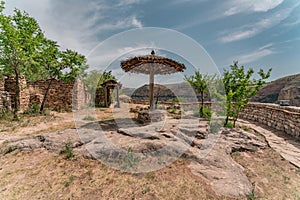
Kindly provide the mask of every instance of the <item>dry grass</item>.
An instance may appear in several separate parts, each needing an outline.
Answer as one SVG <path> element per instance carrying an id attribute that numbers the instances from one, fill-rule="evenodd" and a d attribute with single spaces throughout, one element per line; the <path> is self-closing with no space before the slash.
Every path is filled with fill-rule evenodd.
<path id="1" fill-rule="evenodd" d="M 133 175 L 119 172 L 108 167 L 95 160 L 86 159 L 78 155 L 74 158 L 66 160 L 64 156 L 48 152 L 44 150 L 38 150 L 29 153 L 23 152 L 16 153 L 14 152 L 0 157 L 0 199 L 104 199 L 221 199 L 226 199 L 215 194 L 209 185 L 202 179 L 192 174 L 188 167 L 189 161 L 181 159 L 169 166 L 158 171 L 142 174 Z M 233 155 L 234 159 L 244 167 L 245 171 L 251 182 L 255 183 L 254 197 L 259 197 L 262 199 L 300 199 L 300 170 L 281 158 L 280 155 L 271 149 L 267 149 L 259 152 L 243 152 Z M 52 116 L 39 116 L 28 118 L 24 117 L 22 122 L 15 122 L 1 121 L 0 126 L 0 140 L 8 136 L 17 136 L 32 135 L 61 130 L 70 128 L 74 128 L 73 117 L 73 113 L 56 113 Z M 110 109 L 96 109 L 97 120 L 105 120 L 114 118 Z"/>
<path id="2" fill-rule="evenodd" d="M 250 181 L 255 185 L 254 190 L 255 197 L 257 198 L 274 200 L 275 199 L 285 199 L 300 200 L 300 169 L 291 164 L 280 156 L 278 153 L 271 149 L 268 149 L 257 152 L 242 152 L 237 156 L 232 157 L 245 168 L 245 172 Z"/>
<path id="3" fill-rule="evenodd" d="M 27 115 L 21 115 L 19 121 L 13 121 L 4 119 L 0 120 L 0 137 L 1 135 L 2 134 L 7 134 L 17 136 L 33 135 L 57 131 L 75 127 L 75 125 L 73 121 L 73 114 L 71 113 L 60 113 L 54 112 L 50 115 L 37 115 L 33 116 Z"/>
<path id="4" fill-rule="evenodd" d="M 188 161 L 181 159 L 169 166 L 159 171 L 134 175 L 115 171 L 95 160 L 87 159 L 77 156 L 77 159 L 69 160 L 64 159 L 64 157 L 41 150 L 30 153 L 20 153 L 8 155 L 1 158 L 0 182 L 0 191 L 1 199 L 26 199 L 30 196 L 30 199 L 152 199 L 224 199 L 224 197 L 217 196 L 205 182 L 200 178 L 192 174 L 188 168 Z"/>

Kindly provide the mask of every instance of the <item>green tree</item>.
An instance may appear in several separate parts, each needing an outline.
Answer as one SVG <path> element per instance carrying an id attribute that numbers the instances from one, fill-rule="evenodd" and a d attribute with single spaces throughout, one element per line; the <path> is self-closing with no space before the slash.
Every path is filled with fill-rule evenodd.
<path id="1" fill-rule="evenodd" d="M 201 105 L 199 105 L 199 107 L 200 113 L 199 111 L 200 117 L 203 117 L 204 115 L 204 110 L 203 112 L 204 106 L 204 98 L 205 94 L 208 94 L 209 90 L 209 82 L 210 84 L 213 80 L 215 76 L 210 76 L 206 74 L 204 75 L 202 74 L 198 71 L 196 71 L 194 75 L 188 76 L 190 77 L 185 76 L 185 81 L 187 81 L 196 91 L 200 93 L 201 97 Z"/>
<path id="2" fill-rule="evenodd" d="M 99 77 L 97 86 L 100 87 L 100 85 L 107 81 L 111 80 L 115 80 L 116 82 L 116 76 L 115 78 L 112 74 L 112 71 L 104 71 L 103 74 L 102 72 L 100 77 Z"/>
<path id="3" fill-rule="evenodd" d="M 70 50 L 60 51 L 57 42 L 47 39 L 45 39 L 43 43 L 43 48 L 40 55 L 40 60 L 39 58 L 40 63 L 43 67 L 46 75 L 49 80 L 48 85 L 44 94 L 44 96 L 41 104 L 40 111 L 42 114 L 47 99 L 48 93 L 54 80 L 63 80 L 67 82 L 73 81 L 80 76 L 85 76 L 85 71 L 88 67 L 85 56 L 81 55 L 74 51 Z"/>
<path id="4" fill-rule="evenodd" d="M 88 92 L 91 94 L 93 100 L 94 99 L 95 99 L 96 90 L 99 88 L 101 88 L 101 84 L 109 80 L 117 80 L 116 77 L 113 76 L 111 71 L 108 71 L 100 72 L 96 70 L 91 70 L 93 71 L 88 72 L 87 76 L 84 78 L 84 82 L 87 87 Z"/>
<path id="5" fill-rule="evenodd" d="M 223 83 L 225 88 L 226 98 L 226 115 L 225 126 L 227 126 L 230 118 L 232 118 L 235 127 L 237 119 L 239 118 L 239 113 L 249 101 L 251 97 L 256 95 L 259 90 L 270 76 L 272 69 L 269 69 L 266 73 L 261 69 L 258 73 L 260 79 L 251 78 L 254 73 L 254 69 L 250 69 L 246 72 L 244 66 L 239 67 L 236 60 L 233 65 L 230 66 L 230 70 L 225 70 L 223 77 Z"/>
<path id="6" fill-rule="evenodd" d="M 14 120 L 18 120 L 19 101 L 20 90 L 19 79 L 21 75 L 24 75 L 30 71 L 34 70 L 35 57 L 39 51 L 42 38 L 44 37 L 42 32 L 36 20 L 28 15 L 26 12 L 22 12 L 16 8 L 12 16 L 8 16 L 3 13 L 4 9 L 4 3 L 5 2 L 1 1 L 0 6 L 0 61 L 1 69 L 2 73 L 14 75 L 15 79 L 15 87 L 16 93 L 13 98 L 14 103 L 13 108 Z"/>

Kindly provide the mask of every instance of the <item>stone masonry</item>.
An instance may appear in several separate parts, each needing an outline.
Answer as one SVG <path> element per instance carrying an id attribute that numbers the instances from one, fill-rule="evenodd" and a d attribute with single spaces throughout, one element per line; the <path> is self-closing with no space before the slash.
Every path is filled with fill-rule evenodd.
<path id="1" fill-rule="evenodd" d="M 63 81 L 53 80 L 47 98 L 45 106 L 46 108 L 50 108 L 54 110 L 67 110 L 78 109 L 86 105 L 90 100 L 90 95 L 86 92 L 86 88 L 82 80 L 78 79 L 78 80 L 71 82 L 67 83 Z M 40 105 L 43 99 L 44 94 L 48 86 L 49 80 L 44 80 L 33 82 L 26 82 L 25 77 L 20 77 L 20 94 L 19 98 L 20 102 L 20 111 L 27 110 L 30 106 L 35 104 Z M 0 80 L 0 111 L 9 110 L 13 109 L 14 101 L 14 95 L 16 95 L 15 80 L 14 78 L 7 76 L 3 76 Z"/>
<path id="2" fill-rule="evenodd" d="M 47 98 L 45 106 L 46 108 L 50 108 L 54 110 L 68 110 L 77 109 L 87 104 L 91 97 L 87 94 L 86 89 L 82 80 L 79 79 L 73 82 L 66 82 L 59 80 L 53 80 Z M 31 82 L 27 83 L 30 89 L 30 104 L 36 104 L 41 105 L 43 98 L 45 92 L 48 86 L 50 80 L 40 80 L 42 81 Z"/>
<path id="3" fill-rule="evenodd" d="M 7 110 L 11 110 L 11 101 L 9 93 L 6 91 L 5 90 L 5 82 L 4 75 L 0 80 L 0 112 L 6 111 Z"/>
<path id="4" fill-rule="evenodd" d="M 257 103 L 249 103 L 245 108 L 240 114 L 240 118 L 255 121 L 268 126 L 284 132 L 289 135 L 290 135 L 299 139 L 300 137 L 300 107 L 280 106 L 275 104 Z"/>

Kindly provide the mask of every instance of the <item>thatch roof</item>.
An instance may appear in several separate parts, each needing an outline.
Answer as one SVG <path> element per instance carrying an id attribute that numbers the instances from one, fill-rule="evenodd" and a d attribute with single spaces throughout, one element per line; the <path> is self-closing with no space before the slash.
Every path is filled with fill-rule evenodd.
<path id="1" fill-rule="evenodd" d="M 124 61 L 121 61 L 121 68 L 126 72 L 138 73 L 143 74 L 150 74 L 150 71 L 153 70 L 155 75 L 156 74 L 171 74 L 177 72 L 183 72 L 186 68 L 184 64 L 178 62 L 171 59 L 155 55 L 155 54 L 154 50 L 153 52 L 152 50 L 151 55 L 140 56 L 132 58 L 130 58 Z"/>
<path id="2" fill-rule="evenodd" d="M 116 87 L 118 84 L 118 82 L 114 80 L 109 80 L 101 84 L 102 87 Z"/>

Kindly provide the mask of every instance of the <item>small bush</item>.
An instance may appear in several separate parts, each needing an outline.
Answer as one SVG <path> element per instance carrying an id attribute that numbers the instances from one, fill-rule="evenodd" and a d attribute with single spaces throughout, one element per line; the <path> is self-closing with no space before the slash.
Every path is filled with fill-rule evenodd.
<path id="1" fill-rule="evenodd" d="M 155 177 L 155 176 L 154 172 L 149 172 L 146 174 L 146 178 L 149 180 L 153 180 Z"/>
<path id="2" fill-rule="evenodd" d="M 139 161 L 138 157 L 135 156 L 132 148 L 130 147 L 129 146 L 127 153 L 127 154 L 124 159 L 124 164 L 125 164 L 124 168 L 127 169 L 132 168 L 137 165 L 138 161 Z"/>
<path id="3" fill-rule="evenodd" d="M 174 97 L 176 98 L 171 98 L 167 99 L 167 103 L 181 103 L 185 101 L 186 100 L 182 97 Z"/>
<path id="4" fill-rule="evenodd" d="M 74 155 L 72 144 L 69 142 L 67 143 L 65 143 L 65 149 L 63 150 L 61 150 L 60 154 L 64 154 L 67 160 L 68 159 L 69 159 L 75 156 Z"/>
<path id="5" fill-rule="evenodd" d="M 232 122 L 228 122 L 226 126 L 224 123 L 224 127 L 230 128 L 234 128 L 234 126 Z"/>
<path id="6" fill-rule="evenodd" d="M 215 121 L 217 122 L 210 122 L 210 133 L 217 133 L 220 129 L 222 127 L 222 123 Z"/>
<path id="7" fill-rule="evenodd" d="M 241 128 L 245 131 L 249 131 L 251 129 L 247 126 L 243 125 Z"/>
<path id="8" fill-rule="evenodd" d="M 203 115 L 201 117 L 209 121 L 211 120 L 212 114 L 212 113 L 211 109 L 204 107 L 203 110 Z M 193 116 L 198 117 L 200 116 L 200 108 L 196 110 L 195 109 Z"/>
<path id="9" fill-rule="evenodd" d="M 17 146 L 9 146 L 8 148 L 4 150 L 4 155 L 8 154 L 16 150 L 17 150 Z"/>
<path id="10" fill-rule="evenodd" d="M 170 113 L 174 113 L 172 114 L 176 113 L 177 109 L 175 108 L 172 108 L 168 109 L 169 114 Z"/>
<path id="11" fill-rule="evenodd" d="M 0 111 L 0 120 L 6 120 L 11 121 L 13 118 L 13 114 L 11 112 L 5 111 Z"/>
<path id="12" fill-rule="evenodd" d="M 64 182 L 64 186 L 67 187 L 69 187 L 72 182 L 74 181 L 75 177 L 72 175 L 71 175 L 68 180 Z"/>
<path id="13" fill-rule="evenodd" d="M 84 120 L 89 121 L 94 121 L 96 119 L 92 116 L 86 116 L 82 119 Z"/>
<path id="14" fill-rule="evenodd" d="M 23 114 L 28 115 L 32 115 L 33 113 L 33 115 L 41 113 L 40 112 L 40 106 L 37 104 L 32 104 L 32 106 L 31 104 L 27 110 L 23 111 Z"/>

